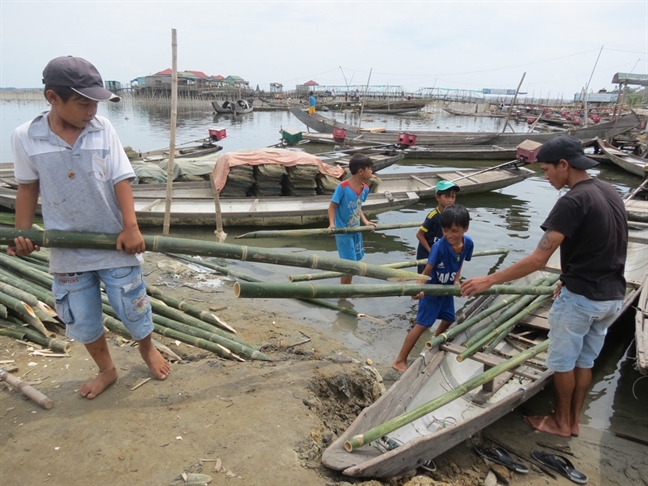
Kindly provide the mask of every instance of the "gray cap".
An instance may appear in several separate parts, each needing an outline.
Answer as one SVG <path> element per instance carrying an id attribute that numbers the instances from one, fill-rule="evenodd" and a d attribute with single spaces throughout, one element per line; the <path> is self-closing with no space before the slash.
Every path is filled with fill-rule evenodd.
<path id="1" fill-rule="evenodd" d="M 581 141 L 573 136 L 567 135 L 560 135 L 544 143 L 538 151 L 536 158 L 539 162 L 556 162 L 562 159 L 566 160 L 574 168 L 583 170 L 592 168 L 600 164 L 596 161 L 585 156 Z"/>
<path id="2" fill-rule="evenodd" d="M 64 56 L 53 59 L 48 63 L 43 72 L 43 84 L 56 87 L 68 87 L 79 94 L 94 101 L 111 101 L 116 102 L 120 101 L 120 97 L 108 90 L 104 88 L 103 80 L 95 66 L 83 58 L 70 56 Z"/>

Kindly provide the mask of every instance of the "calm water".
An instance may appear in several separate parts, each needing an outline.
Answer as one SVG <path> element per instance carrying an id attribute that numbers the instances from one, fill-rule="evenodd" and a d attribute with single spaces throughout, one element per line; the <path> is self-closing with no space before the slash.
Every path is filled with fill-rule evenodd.
<path id="1" fill-rule="evenodd" d="M 506 257 L 494 256 L 475 258 L 464 266 L 463 275 L 468 278 L 485 274 L 513 263 L 533 250 L 541 235 L 540 226 L 559 195 L 537 172 L 536 176 L 502 190 L 482 195 L 459 196 L 457 201 L 469 209 L 471 216 L 470 234 L 479 250 L 501 248 L 510 251 Z M 619 430 L 634 428 L 634 433 L 648 437 L 648 418 L 644 412 L 648 399 L 648 379 L 635 382 L 640 376 L 627 356 L 632 355 L 633 323 L 630 315 L 615 327 L 595 368 L 595 382 L 587 403 L 584 420 L 595 428 Z M 322 333 L 332 333 L 348 346 L 382 366 L 387 366 L 400 348 L 411 319 L 416 317 L 416 303 L 409 298 L 392 297 L 377 299 L 353 299 L 350 304 L 358 311 L 376 317 L 359 319 L 332 311 L 302 305 L 292 301 L 281 301 L 282 311 L 288 311 Z M 256 112 L 233 119 L 229 117 L 214 118 L 209 107 L 179 107 L 176 137 L 177 144 L 206 137 L 208 128 L 213 126 L 226 127 L 228 137 L 220 142 L 226 151 L 264 147 L 278 142 L 280 128 L 306 128 L 287 112 Z M 117 104 L 101 103 L 99 113 L 109 118 L 116 128 L 124 145 L 141 151 L 168 146 L 170 109 L 162 104 L 139 104 L 126 102 Z M 415 116 L 364 115 L 361 126 L 382 126 L 401 130 L 424 129 L 463 131 L 500 131 L 504 122 L 500 119 L 457 117 L 429 111 Z M 377 264 L 413 259 L 416 247 L 415 227 L 365 235 L 366 262 Z M 228 233 L 228 242 L 254 246 L 274 247 L 293 252 L 307 252 L 337 256 L 334 238 L 233 239 L 250 229 L 225 228 Z M 48 107 L 45 103 L 3 102 L 0 106 L 0 162 L 12 162 L 9 138 L 14 128 Z M 288 275 L 306 272 L 299 269 L 233 261 L 221 262 L 232 268 L 269 281 L 286 281 Z M 624 195 L 638 184 L 639 179 L 613 166 L 602 166 L 591 173 L 610 182 Z M 378 223 L 422 222 L 432 203 L 420 203 L 403 210 L 381 214 L 376 219 Z M 171 235 L 213 240 L 213 229 L 171 228 Z M 434 161 L 434 168 L 487 167 L 495 163 L 467 161 Z M 388 168 L 386 172 L 427 170 L 433 163 L 417 160 Z M 358 115 L 334 113 L 337 120 L 358 124 Z M 548 399 L 548 394 L 540 394 L 536 407 L 541 409 Z M 304 145 L 310 151 L 325 151 L 328 147 Z M 363 283 L 373 280 L 355 276 L 354 282 Z M 514 131 L 524 131 L 523 124 L 513 124 Z M 464 299 L 457 299 L 457 309 L 465 303 Z M 268 324 L 277 317 L 268 314 Z"/>

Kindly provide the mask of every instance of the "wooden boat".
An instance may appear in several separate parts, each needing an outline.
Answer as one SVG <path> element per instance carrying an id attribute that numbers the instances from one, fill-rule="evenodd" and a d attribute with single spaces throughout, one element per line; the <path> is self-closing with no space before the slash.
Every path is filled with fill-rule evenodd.
<path id="1" fill-rule="evenodd" d="M 624 199 L 629 221 L 648 223 L 648 179 L 646 179 L 640 186 L 633 191 Z"/>
<path id="2" fill-rule="evenodd" d="M 398 115 L 416 113 L 420 111 L 422 107 L 420 108 L 364 108 L 360 111 L 365 114 L 377 114 L 394 115 Z"/>
<path id="3" fill-rule="evenodd" d="M 212 106 L 217 114 L 235 114 L 237 115 L 251 113 L 253 110 L 253 106 L 245 100 L 240 99 L 235 102 L 226 101 L 220 104 L 216 101 L 211 102 Z"/>
<path id="4" fill-rule="evenodd" d="M 505 133 L 483 132 L 451 132 L 414 130 L 406 132 L 417 137 L 416 143 L 420 145 L 485 145 L 516 146 L 526 140 L 532 140 L 540 143 L 544 143 L 554 137 L 556 133 Z M 301 121 L 310 129 L 322 133 L 333 133 L 334 128 L 342 128 L 346 130 L 347 139 L 364 140 L 376 143 L 397 144 L 399 135 L 404 131 L 396 130 L 383 130 L 374 133 L 370 128 L 360 129 L 356 126 L 341 123 L 317 113 L 310 115 L 297 107 L 291 107 L 289 111 Z M 582 140 L 595 137 L 608 138 L 625 132 L 639 125 L 640 121 L 635 112 L 620 116 L 616 121 L 611 121 L 572 130 L 570 134 Z"/>
<path id="5" fill-rule="evenodd" d="M 648 163 L 647 159 L 621 151 L 606 141 L 601 139 L 598 142 L 601 149 L 607 156 L 612 163 L 633 174 L 643 178 L 647 175 L 646 168 Z"/>
<path id="6" fill-rule="evenodd" d="M 376 190 L 394 193 L 406 191 L 414 191 L 422 199 L 434 198 L 436 184 L 441 180 L 447 180 L 452 181 L 460 187 L 461 195 L 481 193 L 503 188 L 521 181 L 535 174 L 532 170 L 522 167 L 523 164 L 516 160 L 501 165 L 496 168 L 489 168 L 481 170 L 455 170 L 429 171 L 413 173 L 402 173 L 386 174 L 377 176 L 380 180 Z"/>
<path id="7" fill-rule="evenodd" d="M 648 375 L 648 276 L 643 282 L 643 287 L 636 307 L 635 322 L 635 333 L 636 355 L 637 366 L 641 374 Z"/>
<path id="8" fill-rule="evenodd" d="M 511 160 L 515 158 L 517 154 L 517 146 L 506 147 L 483 145 L 471 145 L 463 146 L 459 145 L 451 146 L 443 146 L 439 145 L 431 146 L 415 145 L 410 147 L 398 150 L 402 152 L 406 158 L 441 160 Z M 383 149 L 370 149 L 366 152 L 370 155 L 376 150 L 385 150 Z"/>
<path id="9" fill-rule="evenodd" d="M 264 227 L 285 226 L 299 226 L 317 224 L 324 224 L 328 222 L 328 208 L 331 200 L 331 196 L 295 197 L 279 197 L 220 198 L 222 220 L 224 227 L 245 226 L 260 226 Z M 215 226 L 215 205 L 209 182 L 175 183 L 170 210 L 170 225 Z M 165 212 L 166 184 L 137 185 L 145 190 L 134 190 L 134 203 L 138 224 L 142 226 L 163 226 Z M 413 192 L 402 192 L 397 194 L 383 193 L 371 193 L 362 207 L 364 213 L 369 217 L 388 211 L 401 209 L 418 201 L 419 197 Z M 15 210 L 16 189 L 0 187 L 0 206 Z M 41 215 L 39 202 L 36 213 Z M 176 184 L 183 185 L 181 189 L 175 189 Z M 192 185 L 203 188 L 198 190 L 191 188 Z"/>
<path id="10" fill-rule="evenodd" d="M 448 107 L 444 107 L 443 110 L 448 113 L 455 116 L 485 117 L 496 118 L 505 118 L 507 115 L 505 111 L 504 112 L 500 111 L 496 112 L 467 112 L 453 109 Z M 515 118 L 515 113 L 511 113 L 511 118 Z"/>
<path id="11" fill-rule="evenodd" d="M 348 452 L 344 444 L 360 434 L 446 394 L 473 380 L 487 370 L 546 340 L 549 328 L 547 318 L 551 303 L 550 298 L 520 320 L 504 339 L 497 344 L 491 352 L 481 351 L 459 362 L 457 358 L 466 348 L 460 345 L 488 324 L 484 321 L 468 328 L 449 341 L 425 350 L 391 388 L 373 404 L 361 412 L 352 425 L 323 452 L 322 462 L 328 467 L 349 476 L 388 478 L 416 468 L 472 436 L 539 392 L 549 382 L 552 373 L 544 367 L 544 352 L 476 388 L 403 426 L 370 443 Z M 643 243 L 629 243 L 626 271 L 628 288 L 621 313 L 629 307 L 637 296 L 648 273 L 646 257 L 648 229 L 643 229 Z M 480 296 L 467 308 L 463 319 L 467 319 L 500 303 L 506 296 Z M 558 255 L 556 251 L 546 270 L 515 281 L 516 285 L 527 285 L 557 273 Z M 507 306 L 486 320 L 498 317 Z"/>
<path id="12" fill-rule="evenodd" d="M 215 153 L 223 149 L 221 145 L 215 144 L 211 138 L 206 138 L 187 143 L 192 143 L 196 145 L 183 144 L 176 147 L 174 154 L 174 158 L 196 158 Z M 169 158 L 169 147 L 142 152 L 126 152 L 131 161 L 140 160 L 147 162 L 154 162 Z"/>

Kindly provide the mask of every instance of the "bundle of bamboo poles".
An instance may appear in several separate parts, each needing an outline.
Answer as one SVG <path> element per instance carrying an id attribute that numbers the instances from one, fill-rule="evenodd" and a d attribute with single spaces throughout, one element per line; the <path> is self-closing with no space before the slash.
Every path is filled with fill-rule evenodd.
<path id="1" fill-rule="evenodd" d="M 47 328 L 46 325 L 60 332 L 60 323 L 55 317 L 55 302 L 51 292 L 53 277 L 48 272 L 48 259 L 46 251 L 36 252 L 27 257 L 14 257 L 6 255 L 6 247 L 0 247 L 0 329 L 0 334 L 33 341 L 59 352 L 67 352 L 70 346 L 69 342 L 54 338 L 56 334 Z M 153 312 L 153 324 L 155 333 L 210 351 L 222 357 L 241 361 L 245 358 L 272 361 L 271 357 L 259 351 L 236 336 L 233 329 L 216 316 L 180 300 L 167 296 L 162 291 L 151 286 L 147 286 L 147 291 Z M 103 324 L 109 331 L 131 340 L 130 333 L 121 322 L 109 303 L 106 295 L 102 293 L 103 317 Z M 38 331 L 23 327 L 27 324 Z"/>

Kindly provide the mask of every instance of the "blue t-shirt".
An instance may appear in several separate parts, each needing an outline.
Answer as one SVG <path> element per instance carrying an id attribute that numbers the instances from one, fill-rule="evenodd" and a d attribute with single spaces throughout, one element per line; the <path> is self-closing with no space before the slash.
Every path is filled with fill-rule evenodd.
<path id="1" fill-rule="evenodd" d="M 360 214 L 362 204 L 366 199 L 369 193 L 369 187 L 363 182 L 361 193 L 356 193 L 347 180 L 340 183 L 336 188 L 332 197 L 332 201 L 338 205 L 335 215 L 335 228 L 342 228 L 360 226 L 361 220 Z"/>
<path id="2" fill-rule="evenodd" d="M 309 106 L 313 107 L 316 106 L 316 99 L 314 95 L 309 97 Z"/>
<path id="3" fill-rule="evenodd" d="M 439 240 L 432 246 L 430 254 L 428 258 L 428 264 L 432 265 L 433 269 L 430 275 L 431 279 L 425 283 L 432 284 L 445 284 L 450 285 L 454 284 L 455 278 L 462 266 L 464 260 L 469 262 L 472 257 L 474 246 L 473 240 L 468 236 L 464 234 L 463 241 L 463 251 L 459 254 L 455 253 L 448 241 L 444 237 Z"/>

